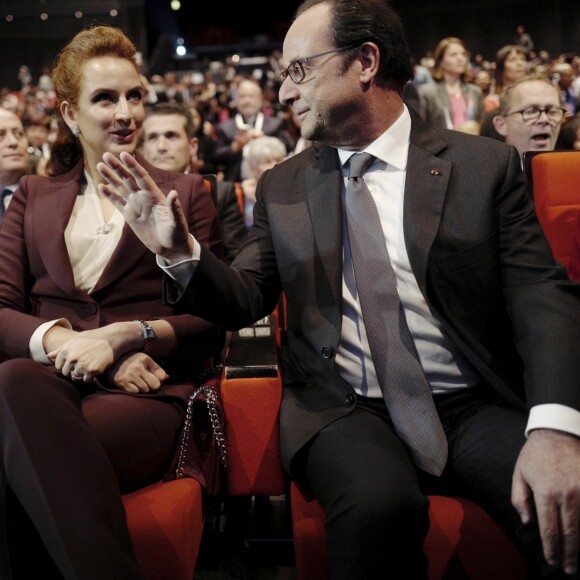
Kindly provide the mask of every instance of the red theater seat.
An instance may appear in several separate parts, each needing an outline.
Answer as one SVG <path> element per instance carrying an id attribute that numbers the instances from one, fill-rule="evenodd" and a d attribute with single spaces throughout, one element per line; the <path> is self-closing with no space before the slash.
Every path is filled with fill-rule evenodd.
<path id="1" fill-rule="evenodd" d="M 524 158 L 528 181 L 532 190 L 535 207 L 538 218 L 552 249 L 555 258 L 567 266 L 573 237 L 580 208 L 580 152 L 574 151 L 553 151 L 527 154 Z"/>
<path id="2" fill-rule="evenodd" d="M 160 482 L 123 496 L 129 530 L 133 543 L 138 563 L 148 580 L 192 580 L 198 555 L 203 527 L 202 502 L 201 487 L 196 480 L 185 478 L 167 482 Z"/>
<path id="3" fill-rule="evenodd" d="M 486 512 L 474 503 L 464 498 L 437 496 L 430 496 L 430 528 L 424 544 L 424 549 L 429 561 L 428 580 L 519 580 L 525 577 L 526 567 L 522 557 L 506 535 Z M 291 489 L 291 501 L 297 573 L 297 580 L 323 580 L 327 579 L 326 560 L 326 535 L 322 510 L 316 501 L 307 501 L 293 483 Z"/>

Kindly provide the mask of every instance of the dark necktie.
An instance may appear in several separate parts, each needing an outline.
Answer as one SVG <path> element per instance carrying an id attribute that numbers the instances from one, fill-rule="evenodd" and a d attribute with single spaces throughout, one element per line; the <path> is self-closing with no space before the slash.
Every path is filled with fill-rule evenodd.
<path id="1" fill-rule="evenodd" d="M 373 361 L 389 414 L 397 433 L 409 450 L 416 465 L 421 469 L 435 475 L 440 475 L 446 463 L 448 448 L 445 434 L 435 407 L 434 401 L 406 322 L 404 311 L 398 296 L 396 278 L 391 266 L 376 205 L 362 177 L 375 157 L 367 153 L 357 153 L 350 158 L 350 171 L 346 189 L 346 207 L 350 245 L 358 295 Z"/>
<path id="2" fill-rule="evenodd" d="M 13 190 L 6 188 L 5 187 L 0 194 L 0 223 L 2 222 L 5 212 L 5 198 L 9 195 L 13 194 Z"/>

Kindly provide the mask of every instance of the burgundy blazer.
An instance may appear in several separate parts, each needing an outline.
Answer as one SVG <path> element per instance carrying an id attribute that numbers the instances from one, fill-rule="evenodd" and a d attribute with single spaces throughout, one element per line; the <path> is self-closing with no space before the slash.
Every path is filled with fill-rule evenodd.
<path id="1" fill-rule="evenodd" d="M 176 367 L 186 364 L 190 370 L 195 361 L 217 352 L 224 333 L 212 324 L 164 303 L 162 299 L 162 272 L 155 259 L 126 224 L 118 245 L 91 294 L 76 288 L 64 238 L 64 231 L 69 220 L 83 177 L 82 161 L 68 173 L 55 177 L 24 176 L 11 202 L 0 231 L 0 350 L 10 357 L 29 357 L 28 346 L 33 333 L 42 322 L 66 317 L 75 330 L 93 329 L 118 321 L 163 318 L 172 325 L 178 338 L 178 351 L 162 366 L 174 377 Z M 202 246 L 223 259 L 222 240 L 215 205 L 200 176 L 170 173 L 153 167 L 137 157 L 165 193 L 176 188 L 191 231 Z"/>

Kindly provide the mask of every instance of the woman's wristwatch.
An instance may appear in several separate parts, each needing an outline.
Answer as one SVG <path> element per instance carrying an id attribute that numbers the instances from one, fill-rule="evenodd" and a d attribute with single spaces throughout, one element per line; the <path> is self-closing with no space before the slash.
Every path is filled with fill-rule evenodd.
<path id="1" fill-rule="evenodd" d="M 144 341 L 144 345 L 142 351 L 150 357 L 153 349 L 153 342 L 155 341 L 156 337 L 153 329 L 149 323 L 143 320 L 137 320 L 133 321 L 140 325 Z"/>

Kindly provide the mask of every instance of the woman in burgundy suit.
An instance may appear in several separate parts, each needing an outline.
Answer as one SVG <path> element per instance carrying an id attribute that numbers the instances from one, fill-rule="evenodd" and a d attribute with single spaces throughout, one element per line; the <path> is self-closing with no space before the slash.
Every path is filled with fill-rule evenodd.
<path id="1" fill-rule="evenodd" d="M 121 580 L 144 578 L 137 566 L 126 525 L 121 495 L 161 479 L 169 470 L 184 417 L 185 401 L 194 388 L 193 379 L 210 356 L 219 351 L 224 337 L 220 328 L 168 306 L 162 302 L 162 273 L 153 256 L 132 233 L 118 210 L 98 193 L 97 186 L 102 180 L 95 167 L 105 151 L 117 155 L 135 151 L 144 115 L 142 87 L 132 42 L 116 28 L 97 27 L 80 32 L 61 52 L 53 74 L 61 115 L 58 137 L 51 155 L 51 177 L 26 176 L 12 199 L 0 236 L 0 350 L 11 358 L 0 365 L 0 578 L 5 579 L 32 577 L 42 568 L 44 577 Z M 177 175 L 153 168 L 139 159 L 163 191 L 177 190 L 192 234 L 207 248 L 222 257 L 221 237 L 212 198 L 199 176 Z"/>

